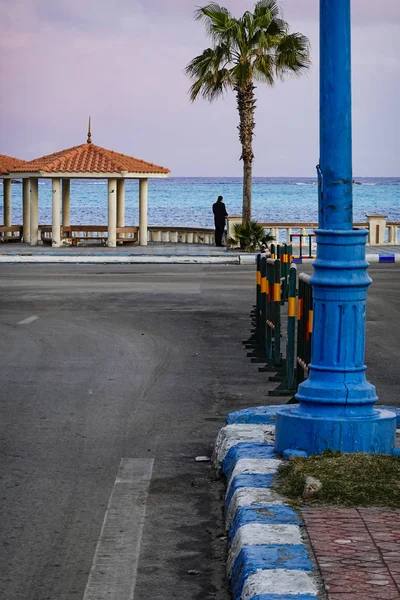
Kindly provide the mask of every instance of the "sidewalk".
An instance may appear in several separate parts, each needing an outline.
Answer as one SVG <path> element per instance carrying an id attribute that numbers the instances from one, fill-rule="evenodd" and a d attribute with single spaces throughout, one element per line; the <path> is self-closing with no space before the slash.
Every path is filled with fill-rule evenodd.
<path id="1" fill-rule="evenodd" d="M 389 599 L 394 600 L 400 598 L 400 510 L 389 510 L 374 508 L 330 508 L 304 508 L 302 514 L 308 535 L 330 600 L 372 600 Z"/>
<path id="2" fill-rule="evenodd" d="M 220 430 L 215 446 L 213 461 L 217 471 L 225 476 L 227 484 L 225 503 L 225 522 L 229 540 L 228 577 L 234 600 L 331 600 L 400 600 L 400 510 L 374 509 L 351 509 L 331 507 L 308 507 L 296 512 L 273 488 L 273 479 L 283 459 L 274 453 L 275 414 L 278 406 L 266 406 L 234 412 L 228 415 L 226 426 Z M 398 426 L 400 426 L 400 409 L 396 409 Z"/>
<path id="3" fill-rule="evenodd" d="M 114 249 L 98 245 L 88 246 L 54 248 L 50 246 L 31 246 L 21 243 L 5 243 L 0 245 L 0 263 L 126 263 L 193 263 L 212 264 L 217 263 L 221 264 L 234 263 L 239 264 L 240 258 L 238 253 L 227 249 L 203 244 L 151 243 L 147 246 L 118 246 Z"/>
<path id="4" fill-rule="evenodd" d="M 110 263 L 126 264 L 137 263 L 180 264 L 185 263 L 198 264 L 239 264 L 254 265 L 256 254 L 246 253 L 240 253 L 234 250 L 202 244 L 166 243 L 151 243 L 147 246 L 118 246 L 114 249 L 98 245 L 54 248 L 49 245 L 33 246 L 22 243 L 6 243 L 0 244 L 0 263 L 86 263 Z M 400 261 L 400 246 L 375 246 L 366 248 L 368 262 L 381 262 L 380 254 L 387 255 L 394 254 L 394 261 Z M 302 259 L 306 263 L 312 263 L 314 259 Z M 392 259 L 381 259 L 387 262 L 393 262 Z"/>
<path id="5" fill-rule="evenodd" d="M 155 243 L 150 243 L 146 246 L 133 245 L 131 246 L 119 246 L 112 248 L 98 244 L 94 244 L 89 246 L 74 246 L 54 248 L 50 245 L 31 246 L 24 243 L 6 243 L 0 244 L 0 255 L 30 255 L 34 256 L 43 255 L 53 255 L 66 256 L 70 255 L 95 256 L 108 256 L 113 255 L 117 256 L 154 255 L 200 255 L 223 256 L 230 254 L 237 255 L 237 253 L 227 249 L 204 244 L 166 243 L 159 242 Z"/>

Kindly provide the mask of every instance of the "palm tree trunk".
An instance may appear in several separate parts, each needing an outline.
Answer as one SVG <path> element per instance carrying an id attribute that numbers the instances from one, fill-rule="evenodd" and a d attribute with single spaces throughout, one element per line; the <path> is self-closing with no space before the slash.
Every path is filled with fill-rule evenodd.
<path id="1" fill-rule="evenodd" d="M 236 89 L 237 97 L 237 104 L 239 115 L 239 137 L 242 147 L 242 153 L 240 159 L 243 160 L 243 200 L 242 217 L 243 223 L 250 221 L 251 217 L 252 185 L 252 165 L 254 157 L 252 145 L 255 125 L 254 116 L 256 102 L 254 96 L 254 86 L 251 79 L 243 86 Z"/>
<path id="2" fill-rule="evenodd" d="M 243 192 L 242 215 L 242 222 L 245 223 L 250 221 L 251 217 L 252 187 L 252 161 L 243 159 Z"/>

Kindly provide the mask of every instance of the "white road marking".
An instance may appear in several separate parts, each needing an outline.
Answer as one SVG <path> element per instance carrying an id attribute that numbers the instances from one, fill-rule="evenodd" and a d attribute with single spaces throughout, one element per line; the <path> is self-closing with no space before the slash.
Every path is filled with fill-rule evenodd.
<path id="1" fill-rule="evenodd" d="M 133 600 L 136 582 L 142 535 L 145 521 L 146 503 L 153 467 L 154 459 L 140 459 L 126 458 L 121 460 L 117 476 L 110 497 L 96 549 L 83 600 Z"/>
<path id="2" fill-rule="evenodd" d="M 31 316 L 19 322 L 18 325 L 26 325 L 31 323 L 35 321 L 40 317 L 36 316 Z"/>

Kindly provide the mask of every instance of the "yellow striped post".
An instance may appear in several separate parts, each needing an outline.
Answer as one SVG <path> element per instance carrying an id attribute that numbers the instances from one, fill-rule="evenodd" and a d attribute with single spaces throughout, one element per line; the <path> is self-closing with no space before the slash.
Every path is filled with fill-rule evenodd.
<path id="1" fill-rule="evenodd" d="M 280 281 L 281 277 L 281 261 L 276 258 L 274 266 L 274 283 L 273 290 L 274 312 L 274 352 L 273 357 L 275 366 L 281 366 L 281 350 L 280 346 L 281 342 L 281 317 L 280 313 L 281 309 L 280 307 L 281 299 L 281 285 Z"/>
<path id="2" fill-rule="evenodd" d="M 287 341 L 286 350 L 285 373 L 283 380 L 277 388 L 268 392 L 269 396 L 280 396 L 294 394 L 296 390 L 296 347 L 295 340 L 297 312 L 296 301 L 297 268 L 295 264 L 292 264 L 289 273 L 288 313 L 287 328 Z"/>

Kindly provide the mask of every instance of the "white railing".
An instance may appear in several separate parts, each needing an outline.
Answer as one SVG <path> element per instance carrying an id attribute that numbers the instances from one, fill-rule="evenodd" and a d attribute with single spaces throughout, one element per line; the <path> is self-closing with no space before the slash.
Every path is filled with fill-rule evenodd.
<path id="1" fill-rule="evenodd" d="M 183 227 L 161 227 L 153 226 L 148 228 L 148 241 L 152 242 L 171 243 L 181 243 L 215 245 L 215 240 L 214 229 Z"/>
<path id="2" fill-rule="evenodd" d="M 368 221 L 354 223 L 354 227 L 358 229 L 367 229 L 369 232 L 367 244 L 371 246 L 378 245 L 400 245 L 399 234 L 400 226 L 400 222 L 388 222 L 386 217 L 379 215 L 368 215 Z M 277 243 L 289 243 L 292 234 L 301 234 L 305 236 L 313 233 L 318 226 L 317 222 L 260 222 L 266 231 L 269 231 Z M 241 216 L 237 215 L 228 217 L 228 237 L 234 237 L 234 225 L 241 222 Z"/>
<path id="3" fill-rule="evenodd" d="M 156 243 L 180 243 L 214 245 L 215 241 L 214 229 L 195 227 L 178 227 L 150 226 L 148 230 L 148 241 Z M 379 245 L 400 245 L 399 235 L 400 227 L 400 222 L 388 222 L 385 217 L 378 215 L 368 216 L 368 221 L 354 224 L 355 228 L 369 229 L 368 243 L 370 246 Z M 305 236 L 312 234 L 317 227 L 317 223 L 311 222 L 261 222 L 265 230 L 270 232 L 277 243 L 289 243 L 292 234 L 301 234 Z M 61 229 L 61 237 L 65 240 L 69 238 L 74 242 L 86 242 L 90 240 L 103 241 L 107 239 L 107 226 L 79 225 L 74 225 Z M 15 241 L 22 241 L 22 225 L 15 225 L 10 227 L 0 226 L 0 242 Z M 131 227 L 117 228 L 117 239 L 119 243 L 137 243 L 138 237 L 138 227 Z M 51 243 L 52 225 L 39 225 L 39 239 L 46 243 Z M 234 225 L 241 222 L 241 217 L 236 215 L 227 218 L 228 237 L 234 237 Z"/>

